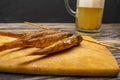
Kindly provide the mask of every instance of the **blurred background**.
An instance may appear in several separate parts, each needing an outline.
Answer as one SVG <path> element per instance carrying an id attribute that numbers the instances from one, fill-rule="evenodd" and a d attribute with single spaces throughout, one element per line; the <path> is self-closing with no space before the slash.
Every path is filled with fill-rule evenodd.
<path id="1" fill-rule="evenodd" d="M 26 21 L 39 22 L 75 22 L 74 17 L 73 17 L 66 11 L 64 3 L 64 0 L 0 0 L 0 23 L 14 23 Z M 103 19 L 103 23 L 120 23 L 120 0 L 106 0 L 105 6 Z M 76 0 L 70 0 L 70 4 L 73 9 L 75 10 L 76 8 Z"/>

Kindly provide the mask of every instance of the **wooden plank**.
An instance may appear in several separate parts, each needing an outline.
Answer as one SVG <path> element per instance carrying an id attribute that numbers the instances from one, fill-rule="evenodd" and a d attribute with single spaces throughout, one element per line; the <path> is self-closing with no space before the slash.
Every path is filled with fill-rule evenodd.
<path id="1" fill-rule="evenodd" d="M 116 77 L 74 77 L 66 76 L 68 77 L 64 76 L 48 76 L 40 75 L 42 76 L 36 75 L 29 75 L 17 74 L 1 73 L 0 74 L 0 79 L 3 80 L 8 80 L 6 79 L 13 80 L 20 79 L 25 80 L 30 79 L 28 80 L 33 80 L 37 79 L 41 80 L 45 79 L 45 80 L 49 79 L 54 80 L 58 80 L 62 79 L 69 80 L 119 80 L 120 78 L 120 74 Z M 120 46 L 119 40 L 120 42 L 120 24 L 104 24 L 103 23 L 102 28 L 100 33 L 95 35 L 90 35 L 92 36 L 99 41 L 109 44 L 111 44 L 120 47 L 119 44 Z M 46 25 L 50 27 L 61 28 L 63 29 L 66 28 L 66 30 L 70 28 L 70 29 L 75 28 L 75 24 L 73 23 L 40 23 L 38 24 Z M 29 26 L 27 25 L 26 25 L 22 23 L 12 23 L 4 24 L 6 23 L 1 23 L 0 26 L 0 28 L 4 28 L 5 29 L 1 31 L 10 31 L 15 32 L 13 31 L 19 32 L 24 30 L 24 27 L 23 29 L 19 29 L 15 30 L 17 29 L 13 30 L 9 28 L 11 27 L 8 25 L 15 26 L 18 28 L 19 28 L 21 24 L 21 27 L 25 26 Z M 114 57 L 118 57 L 118 56 L 120 53 L 119 51 L 111 50 L 113 54 L 114 55 L 116 56 Z M 117 58 L 116 58 L 119 64 L 120 66 L 120 58 Z M 29 30 L 33 30 L 30 27 L 29 28 Z M 35 28 L 34 30 L 36 30 Z"/>
<path id="2" fill-rule="evenodd" d="M 76 76 L 116 76 L 118 73 L 119 72 L 117 62 L 109 51 L 109 50 L 105 48 L 106 47 L 94 43 L 88 42 L 83 40 L 80 45 L 70 49 L 63 52 L 61 52 L 51 56 L 48 56 L 44 57 L 40 55 L 28 55 L 35 51 L 40 50 L 37 48 L 31 48 L 12 50 L 0 52 L 0 72 L 6 72 L 17 73 L 34 74 L 51 75 L 59 75 Z M 95 40 L 87 36 L 83 36 L 83 38 L 91 41 L 95 41 Z M 0 38 L 5 40 L 7 41 L 11 41 L 11 39 L 13 40 L 13 38 L 9 38 L 8 39 L 5 37 L 1 36 Z M 1 41 L 0 44 L 4 43 Z"/>

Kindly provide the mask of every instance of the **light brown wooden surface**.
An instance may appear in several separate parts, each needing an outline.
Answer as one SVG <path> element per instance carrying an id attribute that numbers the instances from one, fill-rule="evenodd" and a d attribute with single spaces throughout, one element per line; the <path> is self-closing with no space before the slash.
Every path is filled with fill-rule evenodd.
<path id="1" fill-rule="evenodd" d="M 69 75 L 86 76 L 115 76 L 118 74 L 119 70 L 118 64 L 117 63 L 115 59 L 109 51 L 109 50 L 102 46 L 97 44 L 88 42 L 86 41 L 82 41 L 81 45 L 78 46 L 70 49 L 63 52 L 57 53 L 53 55 L 44 57 L 40 55 L 28 55 L 31 53 L 39 49 L 35 48 L 31 48 L 15 50 L 8 50 L 0 52 L 0 72 L 23 73 L 30 74 L 55 75 L 66 75 L 71 76 Z M 88 40 L 95 41 L 89 37 L 85 36 L 83 36 L 83 38 Z M 7 37 L 0 37 L 0 38 L 4 40 Z M 8 38 L 8 41 L 12 41 Z M 0 44 L 2 44 L 1 41 Z"/>
<path id="2" fill-rule="evenodd" d="M 14 74 L 4 73 L 0 73 L 0 80 L 18 80 L 16 79 L 21 80 L 37 80 L 35 79 L 41 80 L 45 80 L 49 79 L 60 80 L 62 79 L 67 80 L 79 80 L 77 79 L 84 80 L 104 80 L 102 79 L 107 80 L 114 80 L 118 79 L 119 80 L 119 75 L 116 77 L 78 77 L 62 76 L 45 76 L 41 75 L 43 76 L 37 75 L 30 75 Z M 86 34 L 89 35 L 93 36 L 96 39 L 101 42 L 106 43 L 117 46 L 119 47 L 120 43 L 119 44 L 120 38 L 120 34 L 119 29 L 120 31 L 120 25 L 118 24 L 105 24 L 101 26 L 103 27 L 100 33 L 98 34 Z M 8 24 L 10 23 L 7 24 L 1 23 L 0 26 L 1 31 L 8 31 L 17 32 L 29 30 L 31 31 L 32 29 L 32 31 L 36 30 L 35 31 L 39 29 L 31 26 L 32 27 L 26 27 L 29 26 L 24 24 L 18 23 L 12 23 Z M 75 29 L 75 25 L 72 23 L 39 23 L 50 27 L 51 27 L 59 29 L 68 30 L 66 31 L 71 31 L 75 32 L 73 30 Z M 110 49 L 112 53 L 117 60 L 118 64 L 119 62 L 119 53 L 120 55 L 119 51 L 114 50 Z"/>

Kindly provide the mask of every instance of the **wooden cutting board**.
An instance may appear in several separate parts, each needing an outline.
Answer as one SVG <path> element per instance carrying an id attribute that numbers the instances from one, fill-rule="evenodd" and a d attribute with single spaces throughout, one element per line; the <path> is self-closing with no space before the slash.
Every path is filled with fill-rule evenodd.
<path id="1" fill-rule="evenodd" d="M 4 51 L 0 52 L 0 72 L 20 73 L 30 74 L 34 74 L 51 75 L 68 75 L 85 76 L 114 76 L 118 74 L 119 70 L 118 64 L 117 63 L 115 59 L 111 53 L 108 49 L 100 45 L 93 43 L 88 42 L 86 41 L 82 41 L 81 45 L 70 49 L 65 51 L 54 54 L 53 55 L 44 57 L 39 55 L 27 56 L 34 51 L 38 50 L 38 48 L 34 48 L 18 49 L 19 48 Z M 13 38 L 0 36 L 0 45 L 1 45 L 6 42 L 9 42 L 16 39 Z M 95 41 L 95 40 L 89 37 L 85 36 L 83 36 L 83 38 Z"/>

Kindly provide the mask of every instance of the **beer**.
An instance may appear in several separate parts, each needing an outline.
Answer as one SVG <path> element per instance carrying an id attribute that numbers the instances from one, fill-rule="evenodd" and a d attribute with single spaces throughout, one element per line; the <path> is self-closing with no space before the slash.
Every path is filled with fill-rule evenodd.
<path id="1" fill-rule="evenodd" d="M 70 8 L 69 1 L 70 0 L 65 0 L 65 3 L 67 11 L 73 16 L 76 17 L 76 26 L 78 31 L 91 32 L 99 32 L 99 31 L 101 25 L 103 12 L 105 0 L 77 0 L 77 8 L 76 12 Z"/>
<path id="2" fill-rule="evenodd" d="M 98 8 L 84 7 L 79 7 L 77 8 L 76 21 L 76 25 L 78 29 L 79 31 L 79 29 L 84 30 L 98 30 L 100 27 L 102 20 L 103 8 Z"/>
<path id="3" fill-rule="evenodd" d="M 78 2 L 76 3 L 78 3 L 77 7 L 76 20 L 76 25 L 78 30 L 84 31 L 88 32 L 86 31 L 90 32 L 93 32 L 99 30 L 101 25 L 103 12 L 104 4 L 104 0 L 78 0 Z"/>

